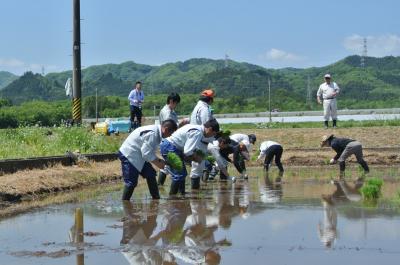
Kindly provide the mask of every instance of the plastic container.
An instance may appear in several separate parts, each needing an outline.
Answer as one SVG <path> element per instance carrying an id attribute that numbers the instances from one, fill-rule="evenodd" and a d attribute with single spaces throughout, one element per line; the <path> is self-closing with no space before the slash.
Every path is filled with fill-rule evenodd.
<path id="1" fill-rule="evenodd" d="M 129 132 L 131 127 L 131 123 L 130 120 L 119 120 L 117 121 L 110 121 L 110 123 L 115 131 L 119 131 L 121 133 L 127 133 Z"/>
<path id="2" fill-rule="evenodd" d="M 101 134 L 107 135 L 108 133 L 108 124 L 104 122 L 100 122 L 95 124 L 95 132 Z"/>

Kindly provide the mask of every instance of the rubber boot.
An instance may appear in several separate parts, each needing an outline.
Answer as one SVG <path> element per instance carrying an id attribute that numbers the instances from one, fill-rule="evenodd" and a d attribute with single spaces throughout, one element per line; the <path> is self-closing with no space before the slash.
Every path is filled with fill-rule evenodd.
<path id="1" fill-rule="evenodd" d="M 192 190 L 195 189 L 197 190 L 200 189 L 200 178 L 198 177 L 196 178 L 191 178 L 191 188 Z"/>
<path id="2" fill-rule="evenodd" d="M 209 178 L 209 176 L 210 174 L 208 170 L 203 170 L 203 173 L 201 178 L 203 182 L 207 182 Z"/>
<path id="3" fill-rule="evenodd" d="M 359 163 L 363 168 L 365 172 L 365 173 L 369 173 L 369 169 L 368 165 L 365 160 L 360 161 Z"/>
<path id="4" fill-rule="evenodd" d="M 328 121 L 324 121 L 324 128 L 327 129 L 328 129 L 329 125 Z"/>
<path id="5" fill-rule="evenodd" d="M 160 199 L 159 191 L 156 179 L 156 177 L 154 176 L 150 177 L 146 177 L 146 181 L 148 186 L 149 191 L 153 199 Z"/>
<path id="6" fill-rule="evenodd" d="M 167 176 L 164 172 L 160 171 L 158 177 L 158 184 L 159 186 L 163 186 L 165 182 L 166 178 L 166 176 Z"/>
<path id="7" fill-rule="evenodd" d="M 133 187 L 124 186 L 123 194 L 122 196 L 122 200 L 126 200 L 129 201 L 132 196 L 134 189 Z"/>
<path id="8" fill-rule="evenodd" d="M 184 179 L 179 182 L 178 191 L 182 194 L 180 195 L 185 195 L 186 191 L 185 193 L 185 179 Z"/>
<path id="9" fill-rule="evenodd" d="M 228 176 L 226 176 L 221 170 L 220 173 L 220 181 L 227 181 L 228 180 Z"/>
<path id="10" fill-rule="evenodd" d="M 340 178 L 344 178 L 345 176 L 345 162 L 343 161 L 341 162 L 339 162 L 340 172 Z"/>
<path id="11" fill-rule="evenodd" d="M 337 126 L 337 120 L 333 120 L 333 128 L 336 128 Z"/>
<path id="12" fill-rule="evenodd" d="M 179 188 L 180 184 L 179 186 L 180 183 L 177 181 L 172 180 L 171 183 L 169 195 L 175 195 L 177 194 L 180 187 Z"/>

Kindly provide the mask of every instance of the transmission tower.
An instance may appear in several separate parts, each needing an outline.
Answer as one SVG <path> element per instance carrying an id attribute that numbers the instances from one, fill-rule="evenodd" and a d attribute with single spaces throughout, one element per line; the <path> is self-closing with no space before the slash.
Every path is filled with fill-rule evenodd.
<path id="1" fill-rule="evenodd" d="M 225 68 L 229 67 L 228 66 L 229 58 L 228 54 L 225 54 Z"/>
<path id="2" fill-rule="evenodd" d="M 42 76 L 46 75 L 45 74 L 45 69 L 43 65 L 42 68 L 41 66 Z"/>
<path id="3" fill-rule="evenodd" d="M 363 39 L 363 49 L 361 57 L 361 62 L 360 64 L 361 68 L 365 68 L 365 62 L 367 55 L 367 39 L 365 36 Z"/>

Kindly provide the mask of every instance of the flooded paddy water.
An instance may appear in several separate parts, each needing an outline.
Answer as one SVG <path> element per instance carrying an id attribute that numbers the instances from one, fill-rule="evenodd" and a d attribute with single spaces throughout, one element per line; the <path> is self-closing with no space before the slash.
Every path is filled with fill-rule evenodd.
<path id="1" fill-rule="evenodd" d="M 381 197 L 377 202 L 364 202 L 359 192 L 362 183 L 357 169 L 353 167 L 344 181 L 337 181 L 337 168 L 288 168 L 282 180 L 277 179 L 276 170 L 266 177 L 261 170 L 249 170 L 250 180 L 239 180 L 235 183 L 214 181 L 204 184 L 199 193 L 188 193 L 185 199 L 168 199 L 168 184 L 161 191 L 162 199 L 158 201 L 150 200 L 146 185 L 140 185 L 135 192 L 131 202 L 120 202 L 121 191 L 109 189 L 105 192 L 98 192 L 82 202 L 48 206 L 9 218 L 0 219 L 0 264 L 211 264 L 377 264 L 397 264 L 400 257 L 400 247 L 399 168 L 372 168 L 371 175 L 385 179 Z M 74 212 L 79 206 L 84 211 L 84 245 L 73 245 L 69 239 L 73 236 Z"/>

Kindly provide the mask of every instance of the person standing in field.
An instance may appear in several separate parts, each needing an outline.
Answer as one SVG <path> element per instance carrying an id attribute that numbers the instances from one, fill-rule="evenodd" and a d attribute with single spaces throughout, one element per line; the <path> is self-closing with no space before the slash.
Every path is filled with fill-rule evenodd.
<path id="1" fill-rule="evenodd" d="M 190 120 L 190 124 L 197 125 L 203 125 L 207 122 L 213 119 L 212 112 L 210 106 L 213 102 L 215 96 L 215 92 L 211 89 L 206 89 L 200 93 L 200 97 L 196 105 L 191 114 Z M 191 180 L 191 185 L 192 189 L 200 189 L 200 180 L 202 175 L 205 168 L 205 161 L 203 160 L 199 162 L 193 160 L 190 174 Z M 208 144 L 214 141 L 216 138 L 212 137 L 208 139 L 203 139 L 203 141 L 199 144 L 199 148 L 203 153 L 207 153 L 207 148 Z"/>
<path id="2" fill-rule="evenodd" d="M 325 82 L 319 86 L 317 93 L 317 101 L 319 104 L 323 104 L 324 114 L 324 127 L 327 129 L 329 126 L 329 119 L 331 116 L 333 124 L 333 128 L 337 128 L 337 103 L 336 98 L 339 93 L 340 89 L 338 85 L 335 82 L 331 81 L 331 74 L 325 74 L 324 78 Z M 323 100 L 321 102 L 321 95 Z"/>
<path id="3" fill-rule="evenodd" d="M 121 162 L 122 172 L 124 183 L 125 183 L 123 193 L 122 200 L 130 200 L 134 190 L 138 182 L 139 174 L 145 178 L 151 195 L 153 199 L 160 199 L 156 178 L 156 172 L 151 164 L 153 164 L 162 170 L 166 164 L 164 160 L 157 157 L 155 153 L 163 138 L 169 137 L 177 128 L 176 123 L 172 120 L 166 120 L 160 125 L 150 125 L 141 127 L 131 133 L 122 144 L 117 154 Z"/>
<path id="4" fill-rule="evenodd" d="M 135 130 L 137 128 L 141 126 L 142 114 L 142 105 L 144 101 L 144 94 L 141 88 L 142 83 L 138 80 L 135 84 L 135 86 L 129 94 L 128 98 L 130 103 L 130 113 L 131 129 Z"/>
<path id="5" fill-rule="evenodd" d="M 193 110 L 191 114 L 190 120 L 190 124 L 200 125 L 204 125 L 207 121 L 213 118 L 210 106 L 213 102 L 215 95 L 214 91 L 210 89 L 203 90 L 198 101 L 197 104 Z"/>
<path id="6" fill-rule="evenodd" d="M 367 162 L 363 158 L 363 154 L 362 147 L 361 143 L 355 140 L 347 138 L 338 138 L 333 135 L 323 135 L 321 143 L 321 147 L 331 147 L 336 153 L 335 157 L 330 160 L 330 164 L 334 164 L 339 162 L 340 170 L 340 177 L 344 177 L 345 169 L 345 160 L 353 154 L 356 156 L 357 162 L 361 165 L 365 172 L 365 173 L 369 173 L 369 168 Z"/>
<path id="7" fill-rule="evenodd" d="M 180 97 L 179 93 L 171 92 L 167 98 L 167 102 L 166 104 L 161 110 L 159 114 L 159 120 L 160 124 L 164 121 L 169 119 L 172 120 L 180 127 L 188 123 L 188 119 L 183 119 L 179 124 L 178 117 L 178 116 L 175 110 L 177 106 L 180 102 Z M 158 185 L 163 186 L 164 183 L 166 178 L 167 172 L 165 172 L 162 168 L 159 173 L 158 184 Z"/>

